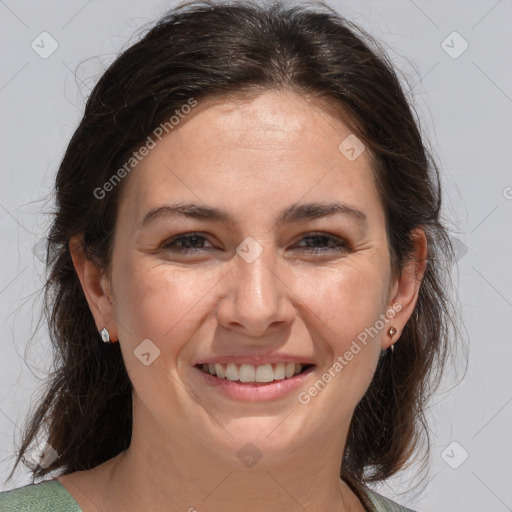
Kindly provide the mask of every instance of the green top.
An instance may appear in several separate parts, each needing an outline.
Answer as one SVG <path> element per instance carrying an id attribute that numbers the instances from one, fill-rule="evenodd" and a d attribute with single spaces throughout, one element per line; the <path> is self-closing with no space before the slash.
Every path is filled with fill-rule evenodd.
<path id="1" fill-rule="evenodd" d="M 56 479 L 32 484 L 30 484 L 8 491 L 0 493 L 0 512 L 82 512 L 82 510 L 63 485 Z"/>
<path id="2" fill-rule="evenodd" d="M 0 512 L 82 512 L 82 510 L 66 489 L 57 479 L 56 479 L 33 484 L 29 484 L 19 488 L 0 493 Z M 371 490 L 367 489 L 366 494 L 372 504 L 373 508 L 371 512 L 415 512 L 411 510 L 403 507 Z"/>

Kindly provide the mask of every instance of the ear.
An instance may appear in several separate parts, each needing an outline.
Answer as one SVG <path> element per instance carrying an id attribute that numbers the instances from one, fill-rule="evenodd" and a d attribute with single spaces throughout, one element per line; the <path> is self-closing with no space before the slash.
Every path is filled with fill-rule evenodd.
<path id="1" fill-rule="evenodd" d="M 95 262 L 87 257 L 83 248 L 81 235 L 77 235 L 70 240 L 69 244 L 69 248 L 75 269 L 79 279 L 91 312 L 95 320 L 96 326 L 99 333 L 105 326 L 108 330 L 112 341 L 118 340 L 117 325 L 115 319 L 115 312 L 113 296 L 112 296 L 108 279 L 103 269 Z"/>
<path id="2" fill-rule="evenodd" d="M 386 350 L 391 345 L 398 340 L 405 325 L 409 319 L 416 305 L 421 283 L 426 269 L 427 259 L 427 241 L 423 229 L 415 228 L 412 233 L 414 245 L 413 253 L 407 263 L 402 267 L 400 275 L 394 282 L 390 296 L 391 298 L 388 308 L 397 312 L 396 313 L 386 329 L 392 326 L 398 331 L 391 337 L 386 330 L 381 342 L 382 350 Z"/>

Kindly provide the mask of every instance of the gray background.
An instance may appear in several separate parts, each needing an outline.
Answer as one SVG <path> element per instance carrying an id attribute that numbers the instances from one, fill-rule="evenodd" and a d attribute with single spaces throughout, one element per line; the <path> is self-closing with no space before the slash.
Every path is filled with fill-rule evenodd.
<path id="1" fill-rule="evenodd" d="M 385 43 L 385 48 L 411 87 L 421 124 L 441 164 L 444 189 L 444 213 L 459 248 L 458 272 L 454 269 L 469 349 L 469 365 L 461 385 L 455 386 L 465 365 L 453 366 L 430 411 L 432 442 L 430 474 L 415 492 L 405 492 L 414 482 L 414 465 L 400 477 L 379 486 L 378 491 L 419 511 L 484 512 L 512 510 L 512 442 L 511 438 L 512 396 L 510 364 L 512 356 L 508 321 L 512 314 L 512 228 L 512 175 L 508 152 L 511 146 L 512 84 L 511 42 L 512 0 L 447 1 L 392 0 L 331 2 L 329 4 Z M 13 484 L 2 483 L 13 463 L 14 440 L 32 401 L 39 398 L 45 371 L 49 368 L 49 343 L 44 324 L 36 331 L 44 272 L 37 248 L 50 222 L 52 181 L 67 144 L 81 116 L 85 98 L 100 75 L 119 50 L 127 47 L 134 32 L 175 3 L 158 1 L 30 1 L 0 0 L 2 64 L 0 74 L 1 140 L 0 234 L 2 253 L 0 272 L 0 490 L 28 483 L 27 473 L 19 471 Z M 59 43 L 56 51 L 44 60 L 30 45 L 45 37 L 44 49 L 51 49 L 49 36 L 39 36 L 45 30 Z M 33 334 L 32 349 L 26 353 L 26 343 Z"/>

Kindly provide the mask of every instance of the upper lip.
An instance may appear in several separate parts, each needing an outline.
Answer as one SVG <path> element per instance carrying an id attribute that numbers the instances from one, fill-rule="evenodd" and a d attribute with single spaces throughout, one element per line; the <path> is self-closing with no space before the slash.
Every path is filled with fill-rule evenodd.
<path id="1" fill-rule="evenodd" d="M 243 355 L 230 355 L 206 357 L 197 360 L 193 365 L 208 364 L 219 364 L 223 363 L 246 364 L 250 364 L 257 366 L 267 364 L 284 363 L 288 363 L 292 362 L 298 364 L 314 364 L 310 357 L 304 356 L 299 356 L 288 354 L 271 354 L 267 356 Z"/>

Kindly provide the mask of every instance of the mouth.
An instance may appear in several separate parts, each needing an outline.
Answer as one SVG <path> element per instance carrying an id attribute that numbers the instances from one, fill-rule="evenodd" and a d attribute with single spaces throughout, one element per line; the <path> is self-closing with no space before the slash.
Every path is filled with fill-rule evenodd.
<path id="1" fill-rule="evenodd" d="M 203 372 L 219 379 L 240 383 L 253 384 L 267 384 L 279 381 L 285 381 L 293 378 L 300 374 L 304 373 L 314 366 L 313 364 L 287 362 L 289 363 L 279 362 L 281 363 L 257 365 L 247 364 L 223 363 L 210 364 L 202 363 L 194 366 Z"/>

